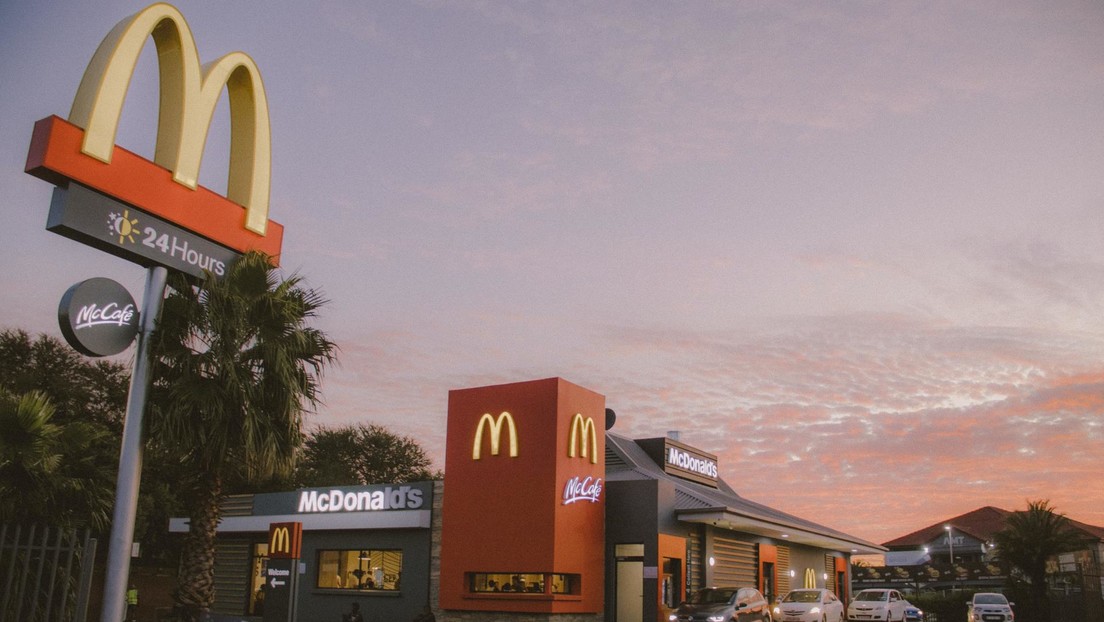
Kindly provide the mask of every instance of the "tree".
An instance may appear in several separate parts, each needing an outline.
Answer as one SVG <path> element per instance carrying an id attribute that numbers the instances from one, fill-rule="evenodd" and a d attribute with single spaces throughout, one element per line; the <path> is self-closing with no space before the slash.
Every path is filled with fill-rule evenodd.
<path id="1" fill-rule="evenodd" d="M 400 483 L 433 479 L 439 475 L 430 470 L 431 461 L 421 446 L 412 438 L 393 434 L 382 426 L 360 424 L 331 429 L 318 428 L 307 439 L 296 477 L 297 485 L 307 487 L 333 485 L 359 485 L 379 483 Z"/>
<path id="2" fill-rule="evenodd" d="M 65 527 L 91 527 L 94 531 L 105 532 L 111 517 L 111 505 L 129 377 L 123 365 L 107 360 L 90 361 L 57 339 L 43 334 L 32 339 L 26 331 L 6 329 L 0 332 L 0 393 L 4 393 L 1 448 L 0 487 L 11 486 L 18 494 L 0 494 L 1 504 L 15 508 L 14 514 L 1 510 L 3 519 L 36 522 Z"/>
<path id="3" fill-rule="evenodd" d="M 46 394 L 36 391 L 17 396 L 0 388 L 0 429 L 5 431 L 0 437 L 0 522 L 36 522 L 64 528 L 89 527 L 98 531 L 106 530 L 111 512 L 111 492 L 113 488 L 113 472 L 96 451 L 109 435 L 95 425 L 78 421 L 63 425 L 54 424 L 55 409 Z"/>
<path id="4" fill-rule="evenodd" d="M 1056 513 L 1047 500 L 1029 501 L 1027 510 L 1013 513 L 1008 516 L 1004 529 L 993 534 L 993 539 L 1000 559 L 1017 569 L 1025 582 L 1031 602 L 1026 603 L 1028 613 L 1026 619 L 1044 622 L 1050 620 L 1050 613 L 1047 578 L 1047 559 L 1060 554 L 1077 550 L 1085 546 L 1084 538 L 1064 515 Z"/>
<path id="5" fill-rule="evenodd" d="M 206 614 L 212 604 L 215 537 L 225 486 L 236 479 L 255 480 L 290 473 L 302 441 L 302 414 L 318 403 L 321 372 L 334 361 L 335 345 L 321 332 L 305 325 L 326 301 L 316 292 L 302 286 L 300 277 L 292 276 L 282 281 L 266 255 L 251 251 L 235 263 L 220 280 L 210 275 L 196 287 L 182 273 L 170 275 L 170 291 L 152 339 L 154 378 L 149 425 L 150 439 L 190 475 L 180 486 L 191 497 L 189 530 L 183 545 L 175 601 L 186 618 L 195 619 Z"/>
<path id="6" fill-rule="evenodd" d="M 32 340 L 27 332 L 20 330 L 5 330 L 0 333 L 0 386 L 17 395 L 37 390 L 48 396 L 55 410 L 54 422 L 63 425 L 77 420 L 104 427 L 114 435 L 121 435 L 129 383 L 129 373 L 123 365 L 109 360 L 88 360 L 57 339 L 43 334 Z M 116 442 L 114 460 L 117 460 L 118 447 Z"/>

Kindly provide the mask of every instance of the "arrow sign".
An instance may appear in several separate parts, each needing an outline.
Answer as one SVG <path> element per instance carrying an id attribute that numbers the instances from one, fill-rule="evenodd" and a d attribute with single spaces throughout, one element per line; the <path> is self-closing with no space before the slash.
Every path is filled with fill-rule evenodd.
<path id="1" fill-rule="evenodd" d="M 278 586 L 282 586 L 286 585 L 286 581 L 279 581 L 275 578 L 272 578 L 270 582 L 271 587 L 274 589 Z"/>

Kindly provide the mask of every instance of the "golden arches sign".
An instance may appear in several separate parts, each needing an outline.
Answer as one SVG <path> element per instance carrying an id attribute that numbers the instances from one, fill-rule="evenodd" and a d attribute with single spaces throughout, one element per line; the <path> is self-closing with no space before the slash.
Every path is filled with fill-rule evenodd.
<path id="1" fill-rule="evenodd" d="M 276 554 L 291 555 L 291 539 L 288 527 L 279 527 L 272 530 L 269 546 L 269 550 L 270 554 Z"/>
<path id="2" fill-rule="evenodd" d="M 499 455 L 502 431 L 505 426 L 508 430 L 509 436 L 509 457 L 518 457 L 518 447 L 517 430 L 513 416 L 508 412 L 504 411 L 496 418 L 488 413 L 483 414 L 477 425 L 474 439 L 472 456 L 474 461 L 481 459 L 482 440 L 485 426 L 490 430 L 490 443 L 491 455 Z"/>
<path id="3" fill-rule="evenodd" d="M 286 522 L 282 523 L 269 523 L 269 542 L 268 557 L 276 559 L 299 559 L 301 551 L 302 522 Z"/>
<path id="4" fill-rule="evenodd" d="M 591 464 L 597 464 L 598 460 L 597 433 L 593 417 L 584 418 L 580 413 L 576 413 L 572 419 L 568 447 L 568 457 L 576 457 L 577 447 L 581 446 L 580 454 L 583 458 L 589 457 Z"/>
<path id="5" fill-rule="evenodd" d="M 121 111 L 139 55 L 148 37 L 153 37 L 159 60 L 160 92 L 159 118 L 154 162 L 172 171 L 175 181 L 191 189 L 197 188 L 200 164 L 213 113 L 223 86 L 227 88 L 230 103 L 231 137 L 227 198 L 246 208 L 245 228 L 263 236 L 266 230 L 270 196 L 271 155 L 270 121 L 266 95 L 258 68 L 249 56 L 241 52 L 232 52 L 202 67 L 191 30 L 180 12 L 173 6 L 159 2 L 120 22 L 103 40 L 85 71 L 70 112 L 69 121 L 85 130 L 81 152 L 110 164 Z"/>

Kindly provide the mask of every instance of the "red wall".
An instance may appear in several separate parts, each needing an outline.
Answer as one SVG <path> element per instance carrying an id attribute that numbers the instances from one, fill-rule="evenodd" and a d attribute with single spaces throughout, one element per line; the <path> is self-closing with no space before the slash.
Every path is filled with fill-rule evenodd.
<path id="1" fill-rule="evenodd" d="M 442 533 L 440 606 L 444 609 L 569 613 L 602 611 L 604 599 L 604 489 L 597 501 L 564 502 L 564 488 L 573 477 L 599 479 L 604 487 L 604 459 L 605 397 L 559 378 L 450 391 L 449 398 Z M 475 593 L 468 590 L 466 573 L 562 573 L 580 576 L 577 594 Z M 479 460 L 473 457 L 475 436 L 484 413 L 497 420 L 506 411 L 516 424 L 517 456 L 511 457 L 508 425 L 503 418 L 498 455 L 492 455 L 490 426 L 483 426 Z M 592 421 L 597 445 L 583 456 L 578 429 L 574 458 L 570 454 L 571 427 L 576 414 Z"/>

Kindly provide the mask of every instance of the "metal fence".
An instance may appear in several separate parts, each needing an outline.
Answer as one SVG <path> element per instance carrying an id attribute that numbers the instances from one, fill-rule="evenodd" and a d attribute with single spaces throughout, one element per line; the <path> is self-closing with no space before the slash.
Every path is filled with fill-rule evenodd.
<path id="1" fill-rule="evenodd" d="M 96 548 L 96 541 L 88 530 L 63 529 L 38 525 L 0 525 L 0 622 L 86 622 Z"/>

